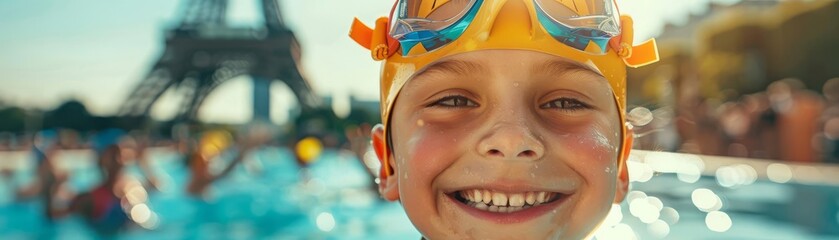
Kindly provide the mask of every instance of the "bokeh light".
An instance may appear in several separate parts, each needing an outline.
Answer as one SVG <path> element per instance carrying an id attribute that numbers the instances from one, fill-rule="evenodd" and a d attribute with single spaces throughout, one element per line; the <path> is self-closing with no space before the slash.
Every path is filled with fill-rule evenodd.
<path id="1" fill-rule="evenodd" d="M 647 196 L 647 194 L 641 191 L 633 190 L 628 193 L 626 197 L 626 202 L 628 202 L 630 203 L 636 199 L 642 198 L 646 198 Z"/>
<path id="2" fill-rule="evenodd" d="M 130 217 L 136 222 L 140 223 L 145 222 L 149 220 L 151 215 L 151 211 L 146 204 L 140 204 L 134 205 L 130 210 Z"/>
<path id="3" fill-rule="evenodd" d="M 316 220 L 316 224 L 318 228 L 322 231 L 327 232 L 329 232 L 333 230 L 336 224 L 335 220 L 332 214 L 327 212 L 322 212 L 317 216 Z"/>
<path id="4" fill-rule="evenodd" d="M 779 163 L 773 163 L 768 165 L 766 170 L 768 179 L 774 182 L 781 183 L 786 183 L 792 179 L 792 172 L 789 166 L 785 164 Z"/>
<path id="5" fill-rule="evenodd" d="M 660 216 L 661 214 L 660 218 L 664 221 L 672 225 L 678 223 L 680 216 L 677 210 L 671 207 L 664 207 L 661 211 Z"/>
<path id="6" fill-rule="evenodd" d="M 670 232 L 670 228 L 669 224 L 661 220 L 656 220 L 648 225 L 648 230 L 654 237 L 661 238 L 665 238 Z"/>
<path id="7" fill-rule="evenodd" d="M 636 217 L 640 220 L 645 223 L 651 223 L 658 219 L 660 214 L 659 210 L 655 205 L 651 204 L 648 198 L 639 198 L 630 202 L 630 213 Z"/>
<path id="8" fill-rule="evenodd" d="M 130 204 L 137 204 L 146 202 L 148 198 L 148 195 L 146 191 L 142 186 L 138 184 L 133 184 L 135 185 L 129 185 L 125 194 L 126 199 L 127 199 Z"/>
<path id="9" fill-rule="evenodd" d="M 716 211 L 721 209 L 722 205 L 721 198 L 712 191 L 708 189 L 704 188 L 700 188 L 694 190 L 691 195 L 692 203 L 700 210 L 706 212 Z"/>
<path id="10" fill-rule="evenodd" d="M 631 161 L 627 161 L 627 165 L 629 172 L 630 182 L 646 182 L 650 180 L 653 176 L 655 172 L 653 170 L 648 164 L 641 162 Z"/>
<path id="11" fill-rule="evenodd" d="M 654 196 L 649 196 L 648 198 L 647 196 L 647 201 L 659 211 L 664 207 L 662 201 L 658 198 Z"/>
<path id="12" fill-rule="evenodd" d="M 715 174 L 719 185 L 725 187 L 735 187 L 741 185 L 748 185 L 754 183 L 757 179 L 757 174 L 756 170 L 752 167 L 748 165 L 744 164 L 736 164 L 738 165 L 725 166 L 718 168 Z"/>
<path id="13" fill-rule="evenodd" d="M 711 211 L 706 215 L 705 222 L 707 227 L 711 230 L 717 232 L 724 232 L 728 231 L 731 227 L 732 223 L 731 219 L 727 213 L 719 211 Z"/>

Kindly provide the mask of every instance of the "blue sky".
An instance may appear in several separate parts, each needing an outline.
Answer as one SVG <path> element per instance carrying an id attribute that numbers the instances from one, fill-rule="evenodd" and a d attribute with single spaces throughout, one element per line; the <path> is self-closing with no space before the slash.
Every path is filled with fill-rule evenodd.
<path id="1" fill-rule="evenodd" d="M 83 101 L 91 112 L 102 115 L 113 114 L 163 50 L 163 29 L 176 24 L 180 0 L 148 0 L 138 1 L 116 0 L 5 0 L 0 2 L 0 100 L 31 108 L 50 109 L 71 97 Z M 317 93 L 334 95 L 338 100 L 353 95 L 363 99 L 377 99 L 378 64 L 369 58 L 369 54 L 346 36 L 353 16 L 371 24 L 378 16 L 386 15 L 393 0 L 282 0 L 285 19 L 297 35 L 303 49 L 303 65 L 306 75 Z M 658 33 L 665 22 L 682 22 L 691 12 L 697 14 L 705 11 L 709 0 L 617 0 L 622 12 L 634 16 L 636 24 L 636 40 L 646 39 Z M 210 96 L 199 114 L 201 119 L 217 122 L 240 123 L 250 119 L 250 84 L 245 77 L 225 84 Z M 231 25 L 254 26 L 261 22 L 257 0 L 230 0 L 230 12 L 228 18 Z M 295 103 L 285 86 L 276 84 L 272 87 L 273 97 L 272 118 L 276 121 L 284 120 L 286 110 Z M 155 118 L 168 118 L 173 116 L 178 98 L 175 94 L 167 94 L 152 111 Z"/>

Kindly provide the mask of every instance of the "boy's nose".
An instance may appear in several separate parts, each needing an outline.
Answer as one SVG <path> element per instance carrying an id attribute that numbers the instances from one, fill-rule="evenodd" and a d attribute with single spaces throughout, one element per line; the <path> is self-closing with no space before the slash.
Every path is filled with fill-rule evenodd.
<path id="1" fill-rule="evenodd" d="M 544 146 L 532 133 L 527 127 L 521 125 L 504 123 L 498 125 L 492 129 L 488 135 L 481 139 L 478 148 L 479 153 L 488 158 L 498 158 L 520 160 L 536 160 L 541 158 L 544 153 Z"/>

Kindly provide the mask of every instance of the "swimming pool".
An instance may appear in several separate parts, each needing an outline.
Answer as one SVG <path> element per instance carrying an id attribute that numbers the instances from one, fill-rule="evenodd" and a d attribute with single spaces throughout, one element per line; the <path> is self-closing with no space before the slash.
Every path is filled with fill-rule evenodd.
<path id="1" fill-rule="evenodd" d="M 232 174 L 212 185 L 209 199 L 201 200 L 189 196 L 182 192 L 189 173 L 177 155 L 165 150 L 154 151 L 151 156 L 153 169 L 162 176 L 165 184 L 161 191 L 148 193 L 149 208 L 155 213 L 146 227 L 131 228 L 116 238 L 123 239 L 418 239 L 420 235 L 415 231 L 398 204 L 381 201 L 369 184 L 372 180 L 351 152 L 325 151 L 307 171 L 308 179 L 303 180 L 290 152 L 280 148 L 266 148 L 254 153 L 248 160 L 262 166 L 257 170 L 239 166 Z M 734 163 L 727 165 L 734 173 L 741 172 L 741 178 L 726 182 L 719 176 L 671 170 L 637 158 L 630 166 L 633 178 L 632 191 L 623 204 L 616 206 L 598 234 L 599 239 L 632 239 L 726 239 L 839 239 L 839 186 L 826 184 L 804 184 L 761 177 L 750 178 L 752 172 L 741 164 Z M 14 174 L 4 177 L 0 186 L 0 239 L 94 239 L 98 237 L 80 217 L 71 217 L 51 223 L 42 216 L 42 206 L 39 200 L 20 202 L 13 201 L 13 189 L 33 179 L 31 163 L 19 164 Z M 70 153 L 62 156 L 62 165 L 71 171 L 70 186 L 77 190 L 87 190 L 99 181 L 99 176 L 86 153 Z M 137 167 L 128 167 L 129 173 L 139 175 Z M 722 176 L 727 173 L 717 171 Z"/>

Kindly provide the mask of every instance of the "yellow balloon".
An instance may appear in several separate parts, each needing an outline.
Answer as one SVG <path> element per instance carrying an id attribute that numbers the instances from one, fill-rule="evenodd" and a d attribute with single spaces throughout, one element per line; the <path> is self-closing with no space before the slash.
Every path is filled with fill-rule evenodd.
<path id="1" fill-rule="evenodd" d="M 322 150 L 322 145 L 319 139 L 312 137 L 307 137 L 300 140 L 296 145 L 296 152 L 299 159 L 305 163 L 310 163 L 314 161 L 320 154 Z"/>

